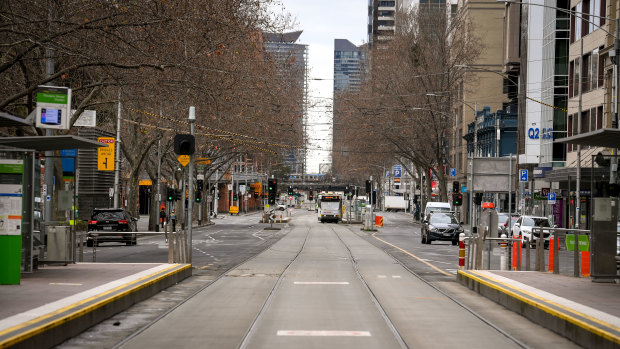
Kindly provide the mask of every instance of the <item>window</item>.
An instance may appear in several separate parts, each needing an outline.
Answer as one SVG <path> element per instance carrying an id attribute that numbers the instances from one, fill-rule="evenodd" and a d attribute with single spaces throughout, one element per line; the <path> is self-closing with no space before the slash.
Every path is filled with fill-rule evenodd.
<path id="1" fill-rule="evenodd" d="M 573 93 L 574 95 L 578 95 L 580 91 L 579 89 L 580 75 L 581 70 L 580 66 L 580 62 L 579 58 L 574 61 L 574 74 Z"/>
<path id="2" fill-rule="evenodd" d="M 591 79 L 589 75 L 590 73 L 590 67 L 591 55 L 586 53 L 583 57 L 582 76 L 582 93 L 588 92 L 590 89 L 590 83 Z"/>
<path id="3" fill-rule="evenodd" d="M 569 115 L 568 118 L 567 137 L 569 137 L 573 135 L 573 128 L 572 130 L 573 122 L 573 115 Z M 567 151 L 572 151 L 573 146 L 571 145 L 573 144 L 568 144 L 567 147 Z"/>
<path id="4" fill-rule="evenodd" d="M 596 108 L 590 110 L 590 131 L 592 131 L 596 130 L 596 125 L 597 113 L 598 109 Z"/>
<path id="5" fill-rule="evenodd" d="M 595 49 L 592 53 L 590 58 L 590 78 L 589 76 L 590 84 L 590 89 L 595 89 L 599 87 L 598 84 L 598 74 L 599 68 L 598 70 L 599 58 L 599 49 Z"/>
<path id="6" fill-rule="evenodd" d="M 602 129 L 603 127 L 602 123 L 603 117 L 603 106 L 599 106 L 597 109 L 596 124 L 596 129 Z"/>
<path id="7" fill-rule="evenodd" d="M 569 98 L 572 98 L 574 95 L 575 94 L 573 90 L 574 78 L 574 61 L 570 61 L 569 66 L 569 81 L 568 90 Z"/>

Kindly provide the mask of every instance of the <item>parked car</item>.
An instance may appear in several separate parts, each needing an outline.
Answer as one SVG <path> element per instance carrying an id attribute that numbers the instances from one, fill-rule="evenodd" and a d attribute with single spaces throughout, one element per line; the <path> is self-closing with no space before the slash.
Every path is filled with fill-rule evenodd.
<path id="1" fill-rule="evenodd" d="M 514 225 L 513 230 L 513 236 L 517 235 L 521 235 L 522 244 L 525 248 L 525 240 L 526 236 L 530 241 L 535 241 L 539 239 L 540 232 L 536 232 L 532 235 L 532 227 L 551 227 L 550 223 L 548 218 L 539 216 L 521 216 Z M 543 237 L 545 241 L 545 247 L 547 247 L 549 242 L 550 232 L 549 230 L 543 230 Z"/>
<path id="2" fill-rule="evenodd" d="M 123 242 L 127 245 L 137 245 L 136 233 L 129 233 L 137 231 L 137 223 L 138 218 L 132 217 L 129 212 L 123 209 L 115 209 L 106 208 L 102 209 L 94 209 L 88 224 L 87 247 L 94 247 L 96 235 L 98 245 L 103 242 Z"/>
<path id="3" fill-rule="evenodd" d="M 507 219 L 504 223 L 503 221 L 502 227 L 500 231 L 500 234 L 507 234 L 505 235 L 510 236 L 514 235 L 514 225 L 517 221 L 519 218 L 519 216 L 517 215 L 510 217 L 510 235 L 509 233 L 508 224 L 508 220 Z"/>
<path id="4" fill-rule="evenodd" d="M 431 244 L 433 240 L 447 241 L 451 241 L 453 245 L 457 245 L 459 240 L 459 234 L 463 233 L 462 222 L 458 221 L 454 213 L 450 212 L 430 212 L 423 221 L 423 225 L 421 231 L 421 240 L 423 244 Z"/>

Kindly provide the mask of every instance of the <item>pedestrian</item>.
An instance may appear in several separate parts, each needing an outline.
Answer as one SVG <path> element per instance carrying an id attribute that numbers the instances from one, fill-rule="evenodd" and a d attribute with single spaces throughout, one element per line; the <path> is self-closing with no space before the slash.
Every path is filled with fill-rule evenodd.
<path id="1" fill-rule="evenodd" d="M 175 209 L 172 209 L 171 213 L 170 220 L 172 224 L 172 232 L 176 232 L 176 227 L 177 217 L 175 211 Z"/>
<path id="2" fill-rule="evenodd" d="M 159 212 L 161 228 L 163 229 L 166 221 L 166 213 L 164 208 L 162 206 L 160 213 Z"/>

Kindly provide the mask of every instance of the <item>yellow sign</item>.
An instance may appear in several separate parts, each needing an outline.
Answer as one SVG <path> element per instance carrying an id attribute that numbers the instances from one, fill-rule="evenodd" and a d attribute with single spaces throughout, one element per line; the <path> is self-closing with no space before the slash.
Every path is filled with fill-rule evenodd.
<path id="1" fill-rule="evenodd" d="M 185 167 L 190 161 L 190 156 L 188 155 L 178 155 L 180 156 L 176 159 Z"/>
<path id="2" fill-rule="evenodd" d="M 109 137 L 99 137 L 98 142 L 102 143 L 107 144 L 107 147 L 98 147 L 98 171 L 115 171 L 114 153 L 115 155 L 115 138 Z"/>
<path id="3" fill-rule="evenodd" d="M 196 160 L 196 164 L 202 164 L 207 165 L 211 164 L 211 159 L 209 158 L 197 158 Z"/>

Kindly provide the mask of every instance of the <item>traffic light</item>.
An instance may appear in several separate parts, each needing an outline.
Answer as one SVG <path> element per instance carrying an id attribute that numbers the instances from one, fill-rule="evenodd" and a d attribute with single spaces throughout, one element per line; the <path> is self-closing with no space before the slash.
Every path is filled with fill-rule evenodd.
<path id="1" fill-rule="evenodd" d="M 482 203 L 483 194 L 481 193 L 476 193 L 473 199 L 474 203 L 474 204 L 479 205 Z"/>
<path id="2" fill-rule="evenodd" d="M 311 188 L 309 191 L 309 200 L 312 201 L 314 196 L 313 195 L 313 191 Z"/>
<path id="3" fill-rule="evenodd" d="M 177 134 L 174 138 L 174 152 L 179 155 L 193 155 L 195 151 L 195 139 L 193 135 L 189 134 Z"/>
<path id="4" fill-rule="evenodd" d="M 453 205 L 456 206 L 461 206 L 462 204 L 463 199 L 463 195 L 460 193 L 456 193 L 458 194 L 453 195 Z"/>
<path id="5" fill-rule="evenodd" d="M 366 180 L 365 185 L 366 193 L 369 194 L 370 194 L 371 190 L 371 182 L 370 180 Z"/>
<path id="6" fill-rule="evenodd" d="M 197 189 L 198 191 L 202 191 L 203 189 L 203 185 L 204 181 L 202 180 L 197 180 Z"/>
<path id="7" fill-rule="evenodd" d="M 268 203 L 271 204 L 275 204 L 276 199 L 277 185 L 277 179 L 269 179 L 268 182 Z"/>
<path id="8" fill-rule="evenodd" d="M 288 193 L 289 197 L 291 195 L 293 195 L 293 188 L 294 187 L 290 186 L 288 188 Z"/>
<path id="9" fill-rule="evenodd" d="M 255 192 L 253 193 L 254 199 L 258 199 L 259 197 L 259 193 L 257 192 Z"/>
<path id="10" fill-rule="evenodd" d="M 201 191 L 196 191 L 195 194 L 195 201 L 199 203 L 201 202 Z"/>
<path id="11" fill-rule="evenodd" d="M 175 196 L 174 200 L 181 200 L 182 197 L 181 196 L 182 192 L 181 194 L 181 189 L 175 189 L 174 192 Z"/>
<path id="12" fill-rule="evenodd" d="M 237 194 L 233 194 L 233 201 L 235 201 L 236 203 L 237 199 Z"/>
<path id="13" fill-rule="evenodd" d="M 171 202 L 172 201 L 174 200 L 175 193 L 173 188 L 167 188 L 167 201 Z"/>
<path id="14" fill-rule="evenodd" d="M 453 193 L 457 193 L 460 192 L 460 183 L 457 181 L 453 181 L 453 190 L 452 188 Z"/>

